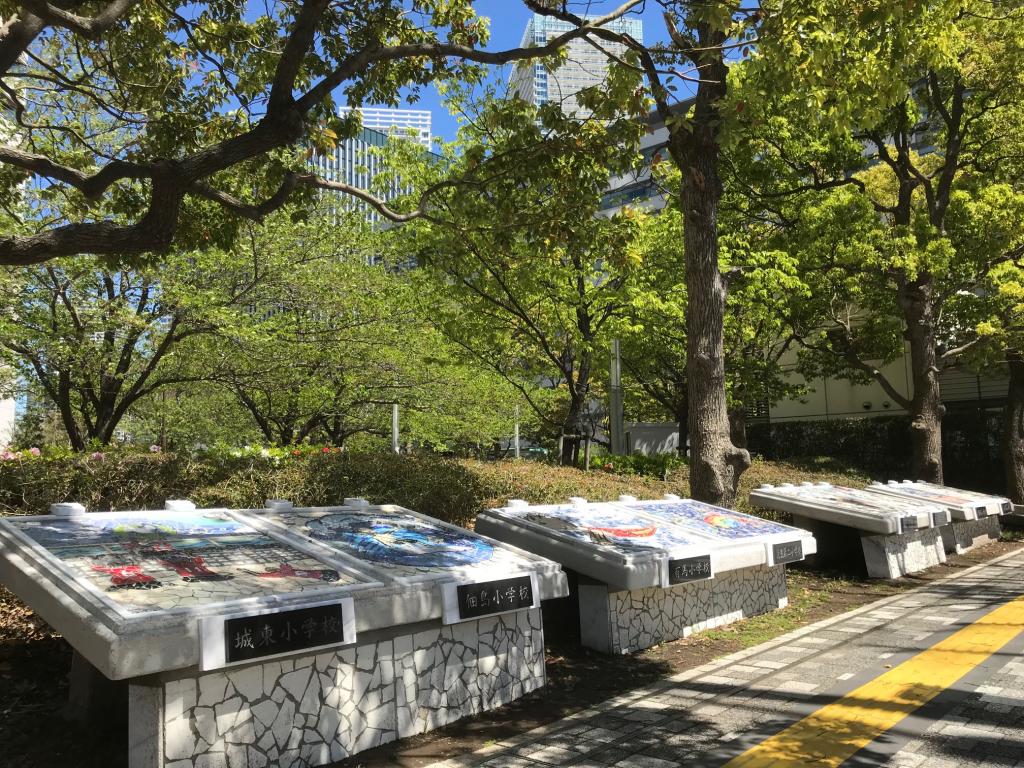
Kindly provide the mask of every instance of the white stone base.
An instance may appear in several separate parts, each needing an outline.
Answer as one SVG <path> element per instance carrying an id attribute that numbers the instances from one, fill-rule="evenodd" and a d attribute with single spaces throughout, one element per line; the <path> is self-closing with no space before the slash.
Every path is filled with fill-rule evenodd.
<path id="1" fill-rule="evenodd" d="M 992 515 L 979 520 L 969 521 L 955 521 L 940 528 L 946 554 L 962 554 L 976 547 L 999 540 L 1001 533 L 1000 516 Z"/>
<path id="2" fill-rule="evenodd" d="M 894 579 L 912 573 L 918 572 L 945 562 L 946 558 L 940 528 L 930 528 L 902 534 L 874 535 L 861 535 L 861 542 L 868 576 L 874 578 Z"/>
<path id="3" fill-rule="evenodd" d="M 708 580 L 688 583 L 666 588 L 657 587 L 612 592 L 605 584 L 579 584 L 579 601 L 582 644 L 598 651 L 617 654 L 638 651 L 660 643 L 688 636 L 694 632 L 728 624 L 739 619 L 772 611 L 788 604 L 784 566 L 769 567 L 764 565 L 723 572 Z"/>
<path id="4" fill-rule="evenodd" d="M 535 609 L 430 629 L 341 650 L 170 679 L 147 686 L 147 680 L 131 681 L 130 768 L 262 768 L 266 766 L 319 766 L 399 738 L 429 731 L 461 718 L 506 704 L 545 684 L 544 648 L 540 609 Z"/>

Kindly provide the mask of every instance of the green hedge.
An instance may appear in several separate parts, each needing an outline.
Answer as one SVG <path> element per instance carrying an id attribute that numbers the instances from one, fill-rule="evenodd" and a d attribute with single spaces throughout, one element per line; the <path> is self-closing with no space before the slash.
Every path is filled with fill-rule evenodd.
<path id="1" fill-rule="evenodd" d="M 362 496 L 374 503 L 396 503 L 451 522 L 470 523 L 479 510 L 502 504 L 509 498 L 522 498 L 534 503 L 564 502 L 569 496 L 583 496 L 593 500 L 614 500 L 620 493 L 655 499 L 668 492 L 688 496 L 687 468 L 679 467 L 667 481 L 639 475 L 618 475 L 600 471 L 587 472 L 529 461 L 484 462 L 441 458 L 431 455 L 308 453 L 295 457 L 228 456 L 199 458 L 181 455 L 118 452 L 94 460 L 85 455 L 0 461 L 0 514 L 42 514 L 53 502 L 78 501 L 91 510 L 159 508 L 167 498 L 187 498 L 204 507 L 258 507 L 268 498 L 286 498 L 300 505 L 331 505 L 348 496 Z M 744 475 L 738 507 L 745 508 L 748 491 L 762 483 L 821 481 L 856 483 L 867 481 L 865 476 L 847 473 L 829 462 L 793 464 L 758 462 Z"/>
<path id="2" fill-rule="evenodd" d="M 806 456 L 827 456 L 881 480 L 905 478 L 909 472 L 911 449 L 908 416 L 882 416 L 869 418 L 782 422 L 748 426 L 748 445 L 752 451 L 771 461 L 794 461 Z M 1000 411 L 980 412 L 972 409 L 947 413 L 943 421 L 943 461 L 945 482 L 950 485 L 1000 493 L 1004 492 L 1005 484 L 999 446 L 1002 432 L 1002 420 Z"/>

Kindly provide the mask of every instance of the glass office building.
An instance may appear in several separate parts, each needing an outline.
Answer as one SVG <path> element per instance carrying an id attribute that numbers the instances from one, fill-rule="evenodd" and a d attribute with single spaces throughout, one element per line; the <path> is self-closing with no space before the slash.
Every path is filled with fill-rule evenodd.
<path id="1" fill-rule="evenodd" d="M 539 106 L 546 103 L 559 103 L 565 113 L 582 118 L 588 117 L 590 113 L 579 105 L 576 96 L 583 89 L 602 84 L 607 76 L 608 59 L 605 53 L 580 38 L 569 42 L 567 61 L 555 70 L 550 70 L 538 61 L 524 61 L 515 65 L 509 83 L 509 92 Z M 543 45 L 553 38 L 574 28 L 572 24 L 536 13 L 528 22 L 520 46 Z M 641 43 L 643 34 L 642 21 L 636 18 L 621 18 L 604 25 L 607 29 L 621 33 L 627 33 Z M 601 46 L 611 54 L 621 54 L 626 49 L 621 44 L 602 41 Z"/>

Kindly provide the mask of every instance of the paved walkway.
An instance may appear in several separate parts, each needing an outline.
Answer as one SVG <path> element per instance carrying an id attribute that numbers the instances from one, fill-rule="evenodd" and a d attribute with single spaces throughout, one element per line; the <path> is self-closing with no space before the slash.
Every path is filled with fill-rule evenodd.
<path id="1" fill-rule="evenodd" d="M 765 644 L 735 654 L 468 755 L 433 764 L 430 768 L 539 768 L 553 765 L 634 768 L 668 768 L 679 765 L 761 768 L 772 766 L 893 766 L 903 768 L 961 768 L 965 766 L 1024 766 L 1024 561 L 1024 552 L 1018 551 L 946 579 L 804 628 Z"/>

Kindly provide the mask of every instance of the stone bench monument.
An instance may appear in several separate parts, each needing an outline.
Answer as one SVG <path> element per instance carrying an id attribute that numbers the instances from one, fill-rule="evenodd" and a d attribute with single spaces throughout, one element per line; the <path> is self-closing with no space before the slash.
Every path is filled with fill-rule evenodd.
<path id="1" fill-rule="evenodd" d="M 540 600 L 567 595 L 566 575 L 553 562 L 396 506 L 373 506 L 354 498 L 341 507 L 300 509 L 279 500 L 260 510 L 197 509 L 187 502 L 169 502 L 163 511 L 87 512 L 78 504 L 55 505 L 51 515 L 0 519 L 0 579 L 66 638 L 76 651 L 76 665 L 91 665 L 109 680 L 127 680 L 130 768 L 316 766 L 510 702 L 546 682 Z"/>
<path id="2" fill-rule="evenodd" d="M 822 483 L 784 484 L 777 486 L 766 485 L 751 492 L 751 504 L 770 509 L 792 513 L 794 525 L 813 531 L 819 541 L 837 539 L 829 532 L 837 530 L 846 531 L 833 544 L 833 551 L 860 545 L 868 576 L 891 579 L 923 570 L 943 562 L 946 558 L 940 529 L 949 523 L 951 517 L 945 507 L 907 498 L 888 497 L 864 490 Z M 822 555 L 829 554 L 823 545 Z"/>
<path id="3" fill-rule="evenodd" d="M 580 575 L 578 589 L 581 641 L 587 646 L 606 653 L 632 652 L 746 617 L 768 612 L 787 605 L 784 563 L 797 561 L 816 551 L 814 538 L 805 531 L 741 513 L 675 497 L 647 502 L 621 496 L 619 502 L 591 503 L 575 498 L 569 504 L 532 506 L 514 499 L 505 508 L 488 510 L 477 517 L 476 530 L 558 562 Z"/>
<path id="4" fill-rule="evenodd" d="M 942 506 L 949 511 L 952 523 L 940 529 L 946 553 L 962 554 L 977 546 L 998 540 L 1001 533 L 1000 517 L 1013 513 L 1013 504 L 1006 498 L 922 482 L 905 481 L 899 482 L 873 483 L 867 487 L 868 491 L 902 499 L 917 500 Z"/>

